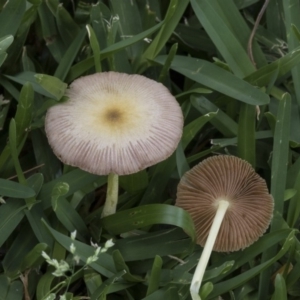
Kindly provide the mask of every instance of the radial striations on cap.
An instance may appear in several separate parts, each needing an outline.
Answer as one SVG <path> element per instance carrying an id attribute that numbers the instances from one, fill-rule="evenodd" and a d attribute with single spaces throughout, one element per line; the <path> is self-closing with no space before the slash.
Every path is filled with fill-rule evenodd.
<path id="1" fill-rule="evenodd" d="M 70 99 L 66 102 L 52 107 L 47 112 L 45 123 L 45 129 L 50 144 L 54 152 L 64 163 L 78 167 L 91 173 L 102 175 L 113 173 L 120 175 L 135 173 L 167 158 L 174 152 L 182 135 L 183 121 L 182 111 L 176 100 L 164 85 L 140 75 L 131 75 L 114 72 L 104 72 L 82 77 L 74 81 L 70 86 L 66 95 Z"/>
<path id="2" fill-rule="evenodd" d="M 226 200 L 230 203 L 219 231 L 213 250 L 221 252 L 235 251 L 246 248 L 253 243 L 265 232 L 269 225 L 273 212 L 273 199 L 269 192 L 265 181 L 259 176 L 248 162 L 234 156 L 221 155 L 209 158 L 200 163 L 184 175 L 181 180 L 178 187 L 176 205 L 188 211 L 194 221 L 197 235 L 197 243 L 204 246 L 220 200 Z"/>

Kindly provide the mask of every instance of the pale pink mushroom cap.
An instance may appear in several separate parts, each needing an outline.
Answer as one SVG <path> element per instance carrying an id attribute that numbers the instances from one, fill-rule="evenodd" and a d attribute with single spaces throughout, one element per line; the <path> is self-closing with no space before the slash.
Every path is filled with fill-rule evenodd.
<path id="1" fill-rule="evenodd" d="M 209 158 L 198 164 L 183 176 L 178 187 L 176 205 L 188 211 L 194 221 L 197 235 L 197 243 L 204 246 L 218 206 L 218 201 L 222 200 L 226 200 L 230 203 L 220 228 L 213 250 L 221 252 L 236 251 L 247 247 L 256 241 L 265 232 L 269 225 L 273 212 L 273 198 L 269 193 L 265 180 L 258 175 L 249 163 L 237 157 L 233 156 L 220 155 Z"/>
<path id="2" fill-rule="evenodd" d="M 94 174 L 105 175 L 111 173 L 123 175 L 137 172 L 166 159 L 175 151 L 182 135 L 183 123 L 183 117 L 181 109 L 176 100 L 164 85 L 140 75 L 131 75 L 114 72 L 104 72 L 82 77 L 74 81 L 67 91 L 66 96 L 70 99 L 66 102 L 52 107 L 47 112 L 45 123 L 45 129 L 50 144 L 55 154 L 66 164 L 75 166 Z"/>

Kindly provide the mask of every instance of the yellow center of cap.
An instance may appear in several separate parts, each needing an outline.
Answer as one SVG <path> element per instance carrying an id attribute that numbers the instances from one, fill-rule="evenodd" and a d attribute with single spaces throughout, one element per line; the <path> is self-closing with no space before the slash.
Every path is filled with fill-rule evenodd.
<path id="1" fill-rule="evenodd" d="M 105 121 L 110 123 L 113 124 L 119 122 L 117 123 L 121 123 L 124 118 L 124 114 L 120 110 L 116 108 L 112 108 L 107 110 L 104 116 Z"/>

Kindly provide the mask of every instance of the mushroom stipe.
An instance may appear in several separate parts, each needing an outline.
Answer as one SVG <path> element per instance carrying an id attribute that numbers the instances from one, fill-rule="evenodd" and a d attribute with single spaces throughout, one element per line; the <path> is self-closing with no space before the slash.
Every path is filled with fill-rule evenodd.
<path id="1" fill-rule="evenodd" d="M 176 205 L 188 211 L 194 221 L 197 235 L 197 243 L 204 247 L 201 257 L 195 271 L 190 290 L 193 300 L 200 300 L 199 291 L 206 267 L 212 250 L 224 252 L 235 251 L 246 248 L 253 243 L 266 231 L 272 218 L 274 202 L 272 197 L 269 193 L 266 183 L 255 171 L 249 163 L 239 158 L 232 156 L 221 155 L 209 158 L 205 160 L 197 165 L 183 176 L 178 186 Z"/>

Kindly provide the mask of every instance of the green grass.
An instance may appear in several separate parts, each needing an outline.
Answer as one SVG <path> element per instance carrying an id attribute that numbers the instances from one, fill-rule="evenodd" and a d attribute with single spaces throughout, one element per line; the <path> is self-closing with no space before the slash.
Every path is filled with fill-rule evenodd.
<path id="1" fill-rule="evenodd" d="M 271 0 L 252 43 L 255 66 L 247 55 L 247 43 L 257 15 L 264 1 L 250 0 L 104 0 L 97 3 L 86 1 L 62 2 L 55 0 L 12 0 L 0 2 L 0 96 L 0 143 L 0 300 L 34 299 L 38 300 L 55 299 L 64 294 L 67 300 L 88 298 L 92 299 L 165 300 L 190 300 L 189 285 L 202 248 L 195 244 L 194 225 L 188 213 L 175 206 L 177 184 L 184 173 L 206 157 L 218 154 L 231 154 L 249 161 L 266 181 L 275 203 L 274 215 L 270 227 L 264 236 L 245 250 L 231 253 L 213 253 L 205 276 L 201 293 L 202 299 L 270 300 L 300 299 L 300 247 L 298 230 L 300 222 L 300 40 L 299 3 L 295 0 Z M 147 76 L 166 85 L 181 105 L 185 120 L 182 139 L 173 155 L 164 161 L 138 173 L 120 177 L 119 203 L 117 213 L 102 220 L 101 215 L 106 193 L 107 178 L 64 165 L 56 157 L 48 144 L 44 129 L 45 114 L 49 107 L 65 100 L 64 94 L 67 87 L 73 80 L 81 76 L 109 70 Z M 53 270 L 41 254 L 43 250 L 53 259 L 66 261 L 71 268 L 66 276 L 54 277 Z M 90 241 L 102 246 L 112 237 L 115 245 L 93 262 L 87 261 L 96 251 Z M 79 261 L 76 265 L 69 247 L 73 242 Z M 69 235 L 76 230 L 77 234 L 74 241 Z"/>

